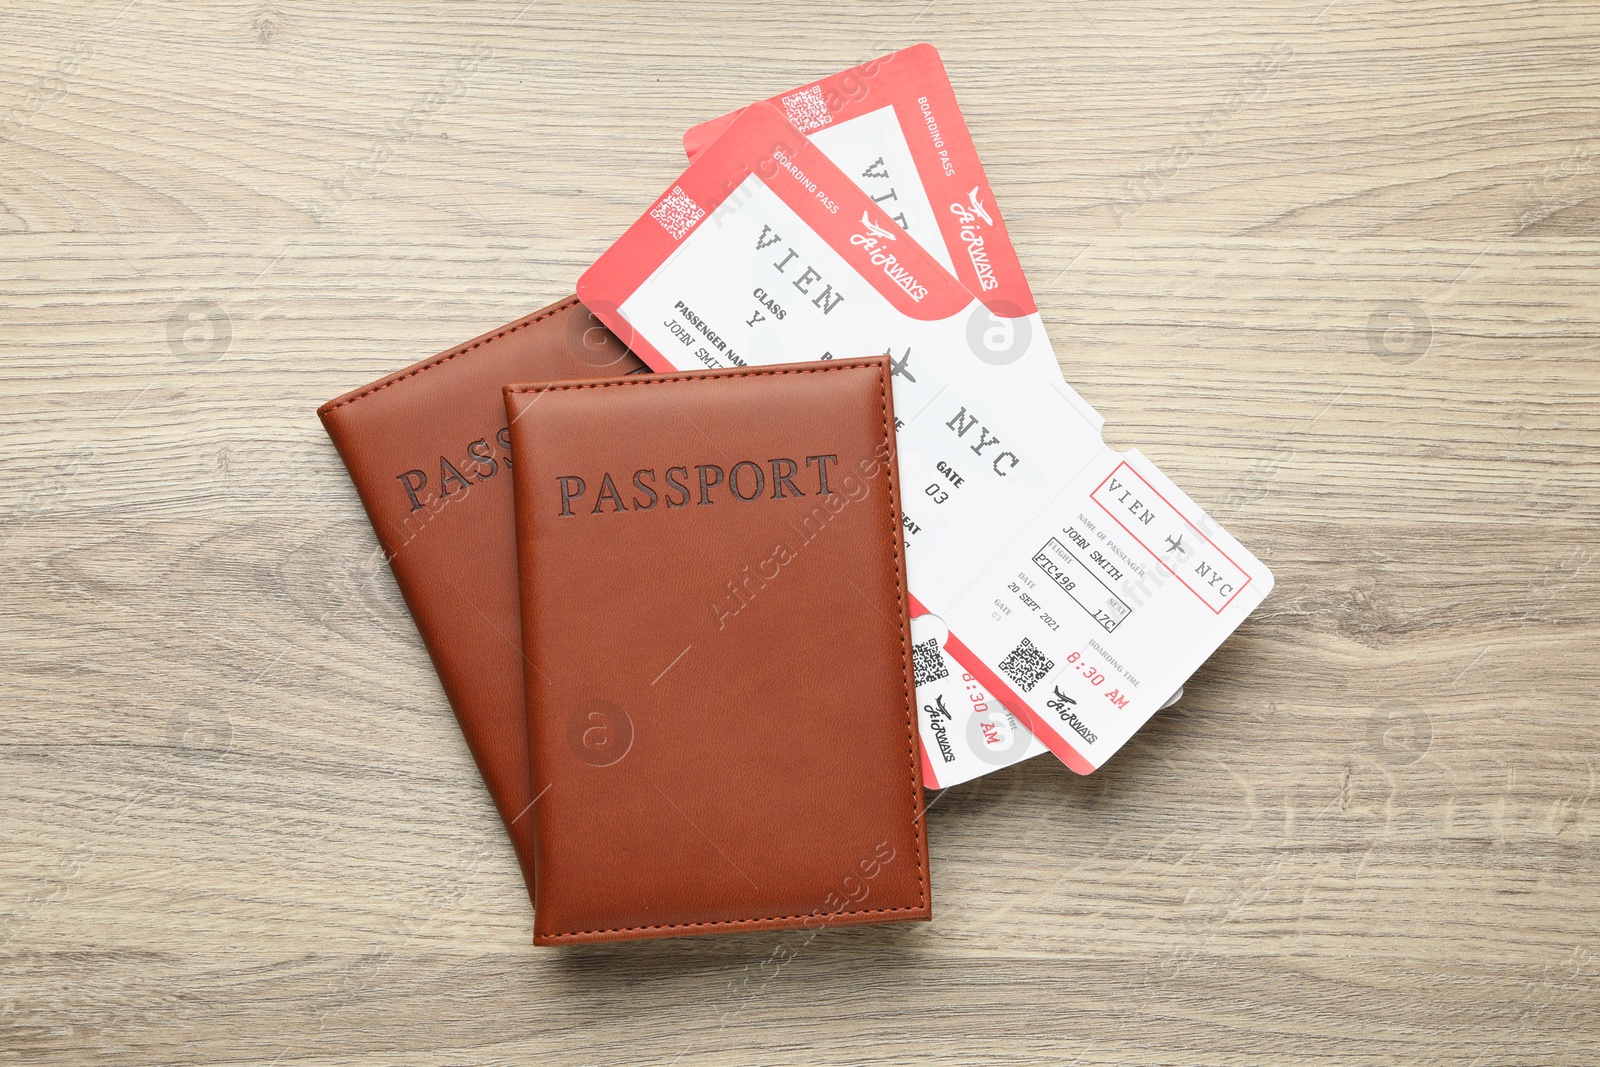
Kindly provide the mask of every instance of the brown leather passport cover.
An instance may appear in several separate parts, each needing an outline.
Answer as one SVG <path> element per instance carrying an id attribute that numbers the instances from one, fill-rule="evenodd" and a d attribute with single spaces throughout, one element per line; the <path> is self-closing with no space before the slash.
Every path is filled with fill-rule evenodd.
<path id="1" fill-rule="evenodd" d="M 508 387 L 537 852 L 535 943 L 547 945 L 788 927 L 801 928 L 931 918 L 888 362 L 879 358 Z"/>
<path id="2" fill-rule="evenodd" d="M 425 644 L 481 774 L 512 839 L 531 894 L 534 882 L 531 804 L 521 661 L 508 434 L 502 392 L 505 383 L 531 379 L 587 378 L 638 371 L 644 367 L 574 296 L 322 405 L 318 413 L 349 472 Z"/>

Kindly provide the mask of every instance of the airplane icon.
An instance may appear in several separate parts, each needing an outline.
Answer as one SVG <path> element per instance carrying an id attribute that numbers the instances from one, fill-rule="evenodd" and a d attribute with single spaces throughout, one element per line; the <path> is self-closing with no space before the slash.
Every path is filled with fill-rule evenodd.
<path id="1" fill-rule="evenodd" d="M 987 225 L 993 226 L 993 219 L 985 207 L 979 194 L 979 186 L 974 186 L 969 195 L 969 205 L 973 213 L 982 218 Z"/>
<path id="2" fill-rule="evenodd" d="M 1175 550 L 1181 550 L 1183 546 L 1183 535 L 1180 533 L 1176 539 L 1170 536 L 1165 537 L 1169 547 L 1165 550 L 1170 553 Z"/>
<path id="3" fill-rule="evenodd" d="M 874 236 L 880 239 L 892 241 L 897 239 L 895 234 L 891 231 L 883 229 L 871 221 L 868 213 L 864 211 L 861 221 L 863 226 Z"/>
<path id="4" fill-rule="evenodd" d="M 905 376 L 910 382 L 915 383 L 916 379 L 909 369 L 909 360 L 911 349 L 908 347 L 903 357 L 897 360 L 892 357 L 892 352 L 886 353 L 890 355 L 892 371 L 892 376 Z"/>

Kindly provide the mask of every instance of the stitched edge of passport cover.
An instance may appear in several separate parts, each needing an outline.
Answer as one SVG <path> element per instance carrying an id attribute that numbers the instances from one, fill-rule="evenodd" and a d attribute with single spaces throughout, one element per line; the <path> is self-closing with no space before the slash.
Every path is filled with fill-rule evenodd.
<path id="1" fill-rule="evenodd" d="M 908 628 L 903 626 L 900 635 L 907 749 L 908 785 L 911 790 L 919 899 L 917 904 L 891 908 L 857 909 L 834 912 L 813 911 L 799 914 L 696 922 L 654 924 L 541 934 L 535 941 L 540 944 L 557 944 L 569 941 L 590 939 L 598 935 L 677 930 L 708 933 L 760 924 L 791 923 L 818 916 L 834 919 L 842 917 L 918 913 L 931 918 L 925 823 L 926 810 L 922 786 Z M 881 421 L 881 440 L 893 447 L 895 443 L 889 412 L 888 360 L 881 356 L 862 359 L 843 359 L 820 363 L 737 370 L 687 371 L 631 376 L 617 379 L 508 385 L 503 389 L 506 395 L 608 388 L 671 381 L 821 373 L 868 368 L 877 372 Z M 899 524 L 900 502 L 898 463 L 885 465 L 889 488 L 887 508 L 887 536 L 901 580 L 896 594 L 901 618 L 908 619 L 908 605 L 904 579 L 905 562 Z"/>
<path id="2" fill-rule="evenodd" d="M 393 565 L 405 545 L 399 532 L 389 528 L 389 517 L 368 507 L 367 490 L 345 450 L 350 440 L 360 442 L 360 432 L 345 423 L 343 410 L 411 379 L 421 378 L 418 388 L 431 390 L 432 377 L 424 374 L 476 351 L 501 346 L 520 332 L 584 306 L 573 294 L 516 320 L 362 385 L 320 405 L 316 411 L 355 487 L 364 512 L 397 581 L 402 577 Z M 498 817 L 510 838 L 531 902 L 535 875 L 532 819 L 527 819 L 531 790 L 514 791 L 503 781 L 506 771 L 497 767 L 491 751 L 479 751 L 485 742 L 474 743 L 473 737 L 487 728 L 481 710 L 473 700 L 460 705 L 453 685 L 443 684 L 448 704 L 462 731 L 481 781 L 489 792 Z M 432 628 L 424 625 L 403 580 L 399 588 L 440 683 L 446 682 Z M 638 365 L 630 374 L 647 369 L 629 354 L 628 361 Z M 526 745 L 522 745 L 524 770 L 520 777 L 526 780 Z M 588 375 L 603 373 L 601 366 L 588 368 Z M 490 388 L 504 386 L 502 380 Z M 518 642 L 519 672 L 521 650 Z"/>
<path id="3" fill-rule="evenodd" d="M 320 419 L 336 409 L 355 402 L 499 339 L 510 335 L 578 305 L 580 300 L 574 295 L 497 330 L 474 339 L 342 395 L 319 406 L 317 413 Z"/>

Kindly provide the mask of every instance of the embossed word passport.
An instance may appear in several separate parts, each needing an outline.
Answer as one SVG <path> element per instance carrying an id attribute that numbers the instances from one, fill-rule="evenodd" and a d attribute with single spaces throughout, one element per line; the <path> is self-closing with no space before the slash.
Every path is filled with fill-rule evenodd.
<path id="1" fill-rule="evenodd" d="M 505 395 L 513 462 L 536 848 L 535 943 L 547 945 L 730 931 L 930 919 L 931 913 L 889 362 L 877 358 L 508 386 Z"/>
<path id="2" fill-rule="evenodd" d="M 530 379 L 585 378 L 643 370 L 643 365 L 574 298 L 570 298 L 326 403 L 318 412 L 350 474 L 484 780 L 513 841 L 530 893 L 533 885 L 533 845 L 520 646 L 508 431 L 502 393 L 504 383 Z"/>

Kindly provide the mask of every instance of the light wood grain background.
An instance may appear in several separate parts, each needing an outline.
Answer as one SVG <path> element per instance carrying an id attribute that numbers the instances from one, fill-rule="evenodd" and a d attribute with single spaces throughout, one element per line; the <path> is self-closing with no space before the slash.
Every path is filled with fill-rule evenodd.
<path id="1" fill-rule="evenodd" d="M 1595 852 L 1600 518 L 1600 10 L 1594 3 L 1482 4 L 1456 0 L 1263 0 L 1245 5 L 1076 3 L 423 3 L 9 4 L 0 36 L 0 626 L 0 1061 L 33 1064 L 931 1063 L 1592 1065 L 1600 1062 L 1600 866 Z M 930 926 L 828 932 L 775 972 L 773 934 L 538 952 L 511 854 L 343 470 L 313 415 L 320 401 L 555 299 L 681 168 L 680 133 L 697 120 L 924 38 L 941 49 L 1071 381 L 1107 416 L 1112 443 L 1139 446 L 1275 568 L 1277 591 L 1164 712 L 1098 775 L 1080 780 L 1047 757 L 944 794 L 929 815 L 937 918 Z"/>

